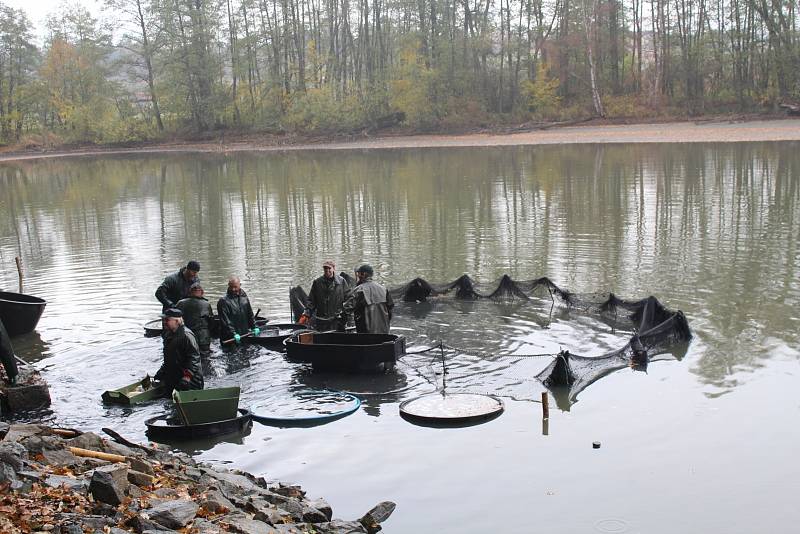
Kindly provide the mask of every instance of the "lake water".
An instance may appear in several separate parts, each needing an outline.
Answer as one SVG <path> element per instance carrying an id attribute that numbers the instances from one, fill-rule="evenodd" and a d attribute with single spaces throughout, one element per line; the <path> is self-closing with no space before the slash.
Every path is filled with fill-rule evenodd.
<path id="1" fill-rule="evenodd" d="M 53 422 L 93 430 L 111 426 L 133 440 L 145 440 L 143 421 L 167 409 L 163 402 L 131 409 L 102 406 L 99 393 L 155 372 L 161 359 L 159 338 L 143 338 L 142 324 L 161 311 L 152 294 L 164 276 L 197 258 L 208 297 L 214 303 L 234 273 L 263 315 L 285 323 L 289 318 L 288 289 L 298 283 L 307 289 L 325 259 L 334 258 L 342 271 L 370 261 L 382 282 L 395 287 L 417 276 L 440 283 L 467 273 L 478 280 L 551 278 L 559 286 L 577 292 L 609 292 L 631 299 L 653 295 L 671 309 L 684 311 L 695 337 L 676 357 L 650 364 L 646 373 L 625 369 L 606 376 L 582 392 L 572 406 L 551 407 L 550 421 L 543 425 L 539 400 L 544 387 L 533 377 L 551 360 L 505 356 L 569 351 L 593 357 L 623 346 L 632 333 L 589 315 L 550 306 L 549 300 L 465 303 L 448 299 L 426 304 L 399 304 L 393 326 L 415 348 L 442 342 L 465 350 L 448 354 L 447 390 L 494 393 L 504 399 L 506 411 L 497 419 L 469 428 L 443 429 L 414 426 L 399 416 L 399 403 L 442 388 L 441 366 L 428 355 L 408 355 L 395 374 L 376 377 L 319 376 L 265 349 L 245 348 L 226 355 L 216 349 L 207 386 L 241 385 L 244 405 L 305 385 L 355 391 L 364 401 L 359 412 L 331 424 L 310 428 L 281 429 L 256 424 L 247 436 L 227 442 L 191 444 L 199 459 L 235 466 L 269 478 L 296 482 L 332 503 L 335 517 L 357 518 L 382 499 L 399 504 L 385 532 L 634 532 L 638 533 L 795 531 L 798 519 L 800 375 L 800 143 L 604 145 L 265 153 L 104 156 L 6 163 L 0 166 L 0 289 L 17 290 L 16 255 L 24 259 L 26 291 L 49 301 L 36 333 L 13 340 L 19 355 L 36 363 L 51 386 Z"/>

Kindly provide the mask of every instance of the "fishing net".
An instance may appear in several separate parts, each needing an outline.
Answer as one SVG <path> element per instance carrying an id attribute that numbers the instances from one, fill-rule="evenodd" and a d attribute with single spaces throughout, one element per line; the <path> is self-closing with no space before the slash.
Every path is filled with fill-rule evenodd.
<path id="1" fill-rule="evenodd" d="M 602 377 L 624 368 L 646 370 L 648 362 L 680 357 L 692 335 L 686 318 L 682 312 L 668 309 L 652 296 L 638 300 L 624 300 L 611 293 L 575 293 L 561 288 L 546 277 L 529 280 L 515 280 L 506 275 L 491 283 L 479 283 L 465 274 L 451 282 L 435 284 L 418 277 L 405 284 L 390 289 L 393 299 L 408 302 L 420 302 L 450 298 L 461 300 L 526 301 L 549 299 L 552 304 L 587 313 L 595 314 L 617 326 L 629 329 L 634 333 L 626 345 L 614 351 L 595 357 L 584 356 L 565 351 L 553 355 L 549 364 L 537 373 L 527 369 L 525 374 L 536 379 L 551 391 L 561 409 L 567 409 L 581 391 Z M 290 300 L 296 319 L 300 316 L 307 302 L 307 295 L 300 286 L 290 289 Z M 470 354 L 467 350 L 446 347 L 458 354 Z"/>

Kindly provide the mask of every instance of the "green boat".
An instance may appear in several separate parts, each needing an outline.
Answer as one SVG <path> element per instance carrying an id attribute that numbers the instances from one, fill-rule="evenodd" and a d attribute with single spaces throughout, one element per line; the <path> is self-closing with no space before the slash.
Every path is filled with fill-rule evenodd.
<path id="1" fill-rule="evenodd" d="M 145 378 L 132 384 L 113 390 L 105 391 L 102 395 L 102 399 L 104 403 L 112 404 L 131 405 L 154 400 L 160 398 L 166 397 L 167 392 L 163 386 L 155 386 L 149 374 Z"/>

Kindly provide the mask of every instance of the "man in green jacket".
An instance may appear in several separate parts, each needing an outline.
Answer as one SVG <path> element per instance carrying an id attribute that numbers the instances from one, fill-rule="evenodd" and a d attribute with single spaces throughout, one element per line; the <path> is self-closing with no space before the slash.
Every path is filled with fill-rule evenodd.
<path id="1" fill-rule="evenodd" d="M 187 263 L 186 267 L 182 268 L 177 272 L 167 276 L 159 287 L 155 293 L 156 298 L 162 303 L 162 312 L 169 308 L 174 308 L 178 301 L 189 296 L 189 291 L 192 284 L 199 281 L 198 274 L 201 265 L 196 261 L 192 260 Z"/>
<path id="2" fill-rule="evenodd" d="M 345 331 L 346 319 L 343 309 L 343 305 L 350 292 L 350 287 L 346 280 L 337 274 L 335 270 L 336 266 L 334 261 L 328 260 L 323 263 L 323 275 L 314 280 L 311 287 L 306 308 L 301 319 L 302 325 L 313 317 L 313 325 L 316 330 L 323 331 L 332 330 Z"/>
<path id="3" fill-rule="evenodd" d="M 184 323 L 195 335 L 201 355 L 206 358 L 209 356 L 211 339 L 210 328 L 210 324 L 213 319 L 213 311 L 211 305 L 204 297 L 204 290 L 202 286 L 198 281 L 191 285 L 189 297 L 180 300 L 175 307 L 183 312 Z"/>
<path id="4" fill-rule="evenodd" d="M 8 334 L 1 319 L 0 321 L 0 358 L 10 385 L 15 385 L 18 373 L 14 351 Z"/>
<path id="5" fill-rule="evenodd" d="M 239 336 L 247 334 L 251 329 L 255 328 L 255 319 L 249 299 L 246 293 L 241 288 L 241 283 L 239 277 L 233 276 L 229 279 L 227 292 L 225 296 L 219 299 L 217 306 L 218 313 L 220 320 L 220 336 L 222 340 L 235 339 L 237 335 Z"/>
<path id="6" fill-rule="evenodd" d="M 168 391 L 176 390 L 186 390 L 203 389 L 204 385 L 199 349 L 194 333 L 184 325 L 182 312 L 175 308 L 168 308 L 163 315 L 166 333 L 164 348 L 164 360 L 161 367 L 154 376 L 155 380 L 159 381 L 166 386 Z"/>
<path id="7" fill-rule="evenodd" d="M 358 333 L 388 334 L 394 305 L 391 295 L 387 289 L 373 280 L 374 269 L 369 265 L 365 264 L 356 269 L 357 284 L 343 306 L 346 313 L 353 313 L 357 332 Z"/>

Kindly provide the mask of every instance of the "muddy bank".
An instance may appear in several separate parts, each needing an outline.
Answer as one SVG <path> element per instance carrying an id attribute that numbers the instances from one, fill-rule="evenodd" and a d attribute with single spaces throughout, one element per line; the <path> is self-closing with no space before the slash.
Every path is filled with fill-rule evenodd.
<path id="1" fill-rule="evenodd" d="M 375 533 L 394 510 L 394 503 L 383 501 L 358 519 L 348 521 L 335 519 L 330 505 L 322 498 L 310 499 L 299 486 L 266 480 L 241 471 L 219 469 L 209 465 L 199 464 L 183 453 L 174 454 L 163 447 L 137 445 L 109 431 L 116 441 L 87 432 L 49 428 L 41 425 L 0 423 L 0 532 L 11 534 L 33 532 L 59 534 L 107 533 L 112 534 L 136 533 L 251 534 L 307 533 L 328 534 Z"/>
<path id="2" fill-rule="evenodd" d="M 263 134 L 225 136 L 209 141 L 166 142 L 155 144 L 145 144 L 129 147 L 78 147 L 66 149 L 10 151 L 0 154 L 0 162 L 56 157 L 145 153 L 163 154 L 167 153 L 260 151 L 381 149 L 534 145 L 602 143 L 676 143 L 731 142 L 800 141 L 800 119 L 769 119 L 765 120 L 709 120 L 701 122 L 675 122 L 632 124 L 602 124 L 591 122 L 569 126 L 559 126 L 543 129 L 507 129 L 503 132 L 442 135 L 406 135 L 352 136 L 338 139 L 286 137 Z"/>

